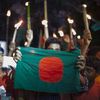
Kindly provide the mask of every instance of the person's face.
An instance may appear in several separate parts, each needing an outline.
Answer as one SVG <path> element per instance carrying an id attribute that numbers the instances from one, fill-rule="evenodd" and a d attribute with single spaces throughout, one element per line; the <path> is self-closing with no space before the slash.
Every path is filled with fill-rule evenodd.
<path id="1" fill-rule="evenodd" d="M 48 47 L 48 49 L 57 50 L 61 50 L 61 48 L 59 44 L 55 43 L 51 43 Z"/>
<path id="2" fill-rule="evenodd" d="M 87 67 L 86 70 L 86 74 L 88 79 L 90 80 L 94 80 L 95 76 L 96 76 L 96 72 L 94 68 L 92 67 Z"/>

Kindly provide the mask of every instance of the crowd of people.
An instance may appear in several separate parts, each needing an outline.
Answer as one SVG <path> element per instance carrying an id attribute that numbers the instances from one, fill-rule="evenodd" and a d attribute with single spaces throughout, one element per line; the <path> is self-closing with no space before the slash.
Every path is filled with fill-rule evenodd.
<path id="1" fill-rule="evenodd" d="M 71 38 L 69 34 L 66 34 L 62 37 L 50 37 L 44 40 L 43 48 L 42 49 L 48 50 L 52 50 L 57 52 L 60 51 L 69 52 L 77 50 L 75 49 L 80 49 L 80 55 L 76 58 L 77 62 L 76 62 L 75 66 L 78 70 L 79 71 L 79 75 L 80 83 L 82 91 L 77 93 L 69 92 L 71 93 L 61 93 L 63 92 L 55 93 L 47 92 L 41 91 L 43 92 L 36 91 L 32 91 L 21 89 L 15 89 L 14 86 L 14 76 L 16 72 L 16 66 L 19 61 L 21 61 L 23 55 L 22 54 L 20 51 L 20 48 L 16 47 L 13 51 L 11 55 L 12 56 L 10 60 L 12 59 L 13 64 L 8 64 L 9 62 L 10 61 L 6 62 L 8 65 L 9 66 L 4 66 L 3 63 L 5 59 L 4 58 L 4 50 L 1 46 L 0 49 L 0 100 L 91 100 L 100 100 L 100 46 L 93 46 L 91 47 L 89 46 L 91 42 L 92 38 L 90 30 L 85 30 L 82 39 L 81 38 L 80 41 L 75 40 L 75 41 Z M 21 46 L 23 47 L 27 47 L 27 48 L 32 45 L 31 44 L 33 39 L 33 34 L 32 31 L 30 35 L 30 33 L 26 34 L 26 35 Z M 78 42 L 78 46 L 74 44 L 74 42 Z M 19 45 L 17 44 L 19 47 L 20 45 L 19 43 Z M 55 56 L 54 54 L 53 56 Z"/>
<path id="2" fill-rule="evenodd" d="M 91 99 L 92 100 L 100 100 L 100 66 L 99 68 L 100 62 L 100 47 L 94 46 L 96 47 L 88 48 L 87 52 L 86 50 L 86 55 L 81 55 L 77 58 L 76 67 L 79 69 L 80 73 L 80 80 L 82 84 L 83 91 L 80 93 L 72 94 L 74 93 L 67 94 L 69 93 L 48 93 L 35 91 L 19 90 L 15 90 L 13 85 L 14 77 L 13 77 L 16 70 L 16 69 L 13 65 L 8 67 L 4 66 L 2 66 L 3 61 L 4 51 L 2 47 L 0 47 L 0 94 L 1 100 L 85 100 L 83 99 L 87 100 Z M 69 52 L 75 50 L 77 47 L 72 48 L 73 45 L 69 42 L 70 43 L 66 43 L 67 47 L 62 49 L 63 46 L 62 42 L 63 44 L 62 40 L 53 37 L 49 37 L 46 41 L 45 44 L 44 49 L 50 49 L 58 51 L 61 50 L 59 51 L 65 50 L 63 51 Z M 21 59 L 22 54 L 21 53 L 17 48 L 14 52 L 13 57 L 16 64 L 17 64 L 18 60 L 22 60 Z M 91 41 L 91 36 L 87 36 L 86 38 L 85 36 L 85 43 L 82 39 L 82 46 L 80 43 L 81 48 L 85 48 L 88 43 Z M 65 36 L 64 39 L 65 41 Z M 86 43 L 87 40 L 87 44 Z M 71 46 L 68 46 L 69 45 Z"/>

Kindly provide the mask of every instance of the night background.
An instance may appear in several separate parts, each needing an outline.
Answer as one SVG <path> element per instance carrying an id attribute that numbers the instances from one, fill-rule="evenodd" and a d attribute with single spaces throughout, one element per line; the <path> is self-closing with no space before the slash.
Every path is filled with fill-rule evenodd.
<path id="1" fill-rule="evenodd" d="M 83 3 L 87 4 L 87 13 L 91 15 L 92 19 L 93 20 L 89 21 L 90 27 L 90 29 L 92 33 L 93 39 L 91 45 L 100 45 L 100 0 L 47 0 L 48 2 L 48 15 L 49 33 L 52 37 L 52 33 L 54 32 L 58 35 L 57 31 L 58 31 L 59 28 L 63 29 L 63 30 L 65 34 L 69 31 L 67 19 L 69 16 L 74 19 L 74 24 L 73 26 L 77 33 L 77 34 L 81 35 L 83 34 L 84 26 L 82 15 L 82 5 Z M 8 38 L 8 42 L 10 42 L 12 38 L 14 30 L 14 24 L 18 22 L 20 20 L 18 19 L 23 19 L 24 23 L 23 24 L 18 31 L 17 37 L 17 41 L 19 41 L 24 38 L 23 35 L 24 34 L 25 34 L 27 27 L 26 11 L 25 2 L 28 0 L 0 0 L 0 40 L 6 41 L 6 38 Z M 33 46 L 35 47 L 38 45 L 38 41 L 40 32 L 41 29 L 43 32 L 43 26 L 41 23 L 41 22 L 44 18 L 44 0 L 30 0 L 31 8 L 31 23 L 34 34 Z M 5 36 L 7 36 L 6 32 L 7 26 L 7 18 L 6 14 L 9 9 L 11 10 L 11 15 L 9 21 L 8 33 L 8 37 Z"/>

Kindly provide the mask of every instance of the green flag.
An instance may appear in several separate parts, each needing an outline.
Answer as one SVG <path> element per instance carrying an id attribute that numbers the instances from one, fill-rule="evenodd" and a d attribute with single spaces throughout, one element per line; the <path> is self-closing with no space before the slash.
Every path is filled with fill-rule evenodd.
<path id="1" fill-rule="evenodd" d="M 81 52 L 77 49 L 69 52 L 61 51 L 48 50 L 35 48 L 29 47 L 27 48 L 23 47 L 22 46 L 20 50 L 22 54 L 22 60 L 18 62 L 16 69 L 15 75 L 14 84 L 15 89 L 20 89 L 36 91 L 45 92 L 58 93 L 62 92 L 69 93 L 79 92 L 81 89 L 80 83 L 79 72 L 77 68 L 75 67 L 77 59 L 77 57 L 80 53 Z"/>

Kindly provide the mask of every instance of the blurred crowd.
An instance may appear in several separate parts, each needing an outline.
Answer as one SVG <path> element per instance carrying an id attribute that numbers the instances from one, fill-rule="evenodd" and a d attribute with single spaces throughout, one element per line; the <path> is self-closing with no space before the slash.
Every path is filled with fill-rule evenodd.
<path id="1" fill-rule="evenodd" d="M 14 74 L 16 70 L 16 68 L 14 64 L 15 62 L 17 65 L 18 60 L 20 60 L 22 55 L 18 48 L 16 46 L 16 48 L 13 52 L 11 56 L 12 56 L 14 62 L 12 65 L 8 66 L 3 66 L 4 56 L 4 50 L 1 46 L 0 49 L 0 94 L 1 100 L 85 100 L 83 99 L 87 100 L 91 99 L 92 100 L 100 100 L 100 47 L 98 46 L 87 47 L 89 48 L 87 49 L 86 49 L 88 44 L 90 44 L 91 40 L 92 40 L 91 35 L 87 35 L 82 38 L 79 43 L 79 47 L 78 47 L 70 40 L 69 35 L 65 35 L 64 37 L 60 38 L 50 37 L 45 41 L 43 49 L 50 49 L 54 50 L 59 51 L 59 50 L 69 52 L 74 50 L 78 48 L 81 50 L 81 54 L 80 55 L 77 59 L 76 66 L 78 68 L 80 72 L 80 80 L 82 85 L 83 91 L 79 93 L 73 94 L 74 93 L 67 94 L 69 93 L 62 94 L 64 93 L 47 93 L 41 92 L 41 93 L 37 91 L 33 91 L 19 90 L 14 89 Z M 84 31 L 88 34 L 91 34 L 87 31 Z M 85 53 L 85 55 L 81 55 L 84 54 L 83 52 L 83 50 Z M 24 43 L 23 46 L 24 47 L 25 47 Z M 7 61 L 6 63 L 8 63 Z"/>
<path id="2" fill-rule="evenodd" d="M 33 32 L 31 28 L 31 25 L 29 25 L 30 17 L 29 15 L 26 17 L 28 17 L 28 26 L 27 31 L 24 37 L 19 37 L 21 41 L 17 41 L 16 43 L 16 37 L 17 31 L 20 26 L 22 22 L 17 23 L 15 26 L 15 28 L 13 38 L 11 42 L 8 47 L 9 47 L 9 49 L 7 55 L 4 55 L 4 50 L 1 45 L 0 48 L 0 100 L 100 100 L 100 46 L 91 46 L 92 37 L 91 32 L 89 29 L 88 21 L 86 15 L 86 9 L 84 6 L 83 11 L 84 23 L 85 28 L 83 33 L 82 38 L 76 38 L 76 35 L 73 35 L 72 29 L 72 20 L 70 19 L 69 23 L 68 21 L 69 27 L 69 33 L 66 32 L 65 35 L 62 31 L 63 25 L 60 30 L 59 28 L 58 31 L 60 35 L 61 36 L 56 36 L 56 34 L 54 34 L 51 36 L 49 36 L 48 27 L 48 22 L 46 14 L 48 12 L 45 12 L 44 16 L 45 18 L 44 22 L 42 23 L 44 26 L 44 36 L 40 34 L 39 41 L 38 45 L 37 46 L 38 49 L 51 50 L 58 52 L 58 51 L 62 52 L 69 52 L 74 51 L 78 49 L 80 50 L 80 55 L 77 57 L 75 66 L 79 72 L 79 75 L 80 83 L 82 91 L 77 93 L 61 93 L 63 92 L 57 93 L 53 93 L 47 92 L 41 91 L 43 92 L 36 91 L 32 91 L 20 89 L 15 89 L 14 86 L 14 76 L 16 72 L 16 67 L 18 62 L 22 60 L 22 54 L 19 47 L 23 47 L 27 48 L 29 47 L 33 47 L 32 44 L 33 40 L 37 38 L 35 36 L 34 38 Z M 29 6 L 27 6 L 28 10 L 29 10 Z M 28 12 L 28 14 L 31 13 L 29 12 Z M 46 11 L 46 7 L 45 10 Z M 5 61 L 5 65 L 4 63 Z"/>

